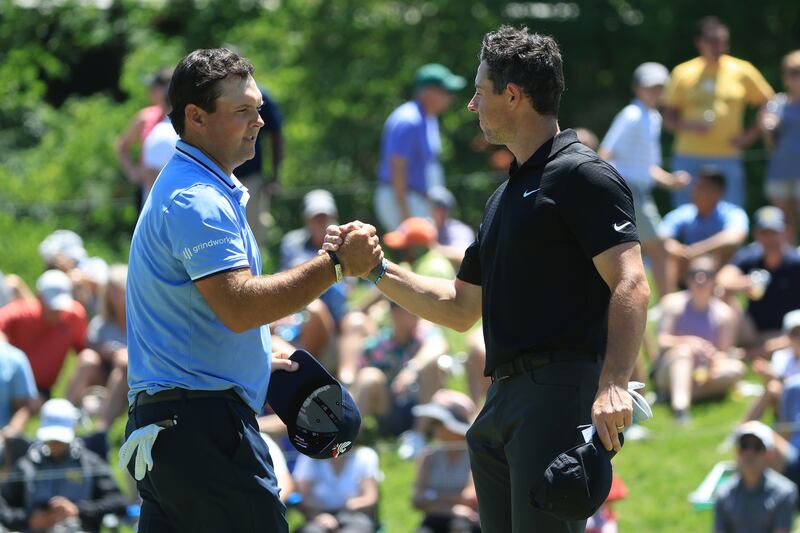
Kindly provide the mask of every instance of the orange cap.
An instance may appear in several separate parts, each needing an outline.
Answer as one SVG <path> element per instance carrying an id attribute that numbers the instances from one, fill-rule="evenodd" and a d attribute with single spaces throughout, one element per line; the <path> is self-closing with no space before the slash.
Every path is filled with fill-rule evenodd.
<path id="1" fill-rule="evenodd" d="M 423 218 L 414 217 L 404 220 L 395 231 L 385 234 L 383 239 L 386 246 L 397 249 L 401 249 L 413 246 L 429 246 L 437 240 L 438 233 L 433 223 Z"/>

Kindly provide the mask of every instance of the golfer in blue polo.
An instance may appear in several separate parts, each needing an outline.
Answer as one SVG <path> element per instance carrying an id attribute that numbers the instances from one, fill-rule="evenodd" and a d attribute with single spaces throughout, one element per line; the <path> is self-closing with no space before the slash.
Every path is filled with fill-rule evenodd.
<path id="1" fill-rule="evenodd" d="M 127 293 L 127 318 L 129 342 L 129 419 L 121 459 L 138 481 L 138 488 L 143 500 L 139 532 L 275 532 L 288 531 L 268 450 L 259 434 L 255 416 L 265 402 L 271 368 L 271 342 L 268 323 L 302 308 L 344 276 L 364 275 L 381 262 L 382 256 L 374 228 L 368 226 L 353 234 L 335 254 L 322 254 L 291 270 L 263 277 L 259 250 L 246 220 L 247 191 L 231 171 L 254 155 L 257 133 L 264 123 L 258 113 L 262 100 L 249 61 L 226 49 L 196 50 L 180 60 L 169 88 L 172 124 L 179 136 L 175 154 L 158 177 L 137 224 L 131 246 Z M 272 359 L 274 366 L 289 369 L 292 363 L 285 359 Z"/>

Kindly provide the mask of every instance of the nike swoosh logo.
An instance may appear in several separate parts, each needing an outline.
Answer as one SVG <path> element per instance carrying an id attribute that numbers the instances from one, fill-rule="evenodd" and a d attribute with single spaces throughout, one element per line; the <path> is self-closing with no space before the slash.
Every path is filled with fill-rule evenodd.
<path id="1" fill-rule="evenodd" d="M 523 194 L 523 198 L 526 198 L 532 194 L 533 194 L 540 190 L 540 188 L 537 188 L 537 189 L 529 191 L 525 191 Z"/>
<path id="2" fill-rule="evenodd" d="M 614 230 L 620 232 L 626 227 L 632 223 L 629 221 L 627 221 L 622 224 L 620 224 L 614 223 L 613 226 Z"/>

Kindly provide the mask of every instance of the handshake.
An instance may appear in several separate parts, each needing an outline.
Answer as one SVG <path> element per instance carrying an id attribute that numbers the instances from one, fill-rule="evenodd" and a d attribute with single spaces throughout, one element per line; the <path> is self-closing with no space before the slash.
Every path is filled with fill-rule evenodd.
<path id="1" fill-rule="evenodd" d="M 317 253 L 321 255 L 330 252 L 335 252 L 342 266 L 343 276 L 366 277 L 370 272 L 383 262 L 384 256 L 376 230 L 374 226 L 356 220 L 343 225 L 331 225 L 326 228 L 326 234 L 321 250 Z"/>

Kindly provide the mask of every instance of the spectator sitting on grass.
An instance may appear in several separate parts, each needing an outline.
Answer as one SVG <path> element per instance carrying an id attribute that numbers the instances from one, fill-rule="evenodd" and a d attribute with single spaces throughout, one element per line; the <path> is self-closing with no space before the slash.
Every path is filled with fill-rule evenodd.
<path id="1" fill-rule="evenodd" d="M 783 330 L 790 340 L 790 346 L 786 348 L 775 351 L 772 355 L 770 363 L 761 358 L 753 360 L 752 368 L 765 382 L 764 392 L 750 408 L 744 420 L 760 420 L 767 408 L 771 407 L 776 415 L 776 419 L 782 419 L 780 402 L 784 392 L 784 384 L 786 380 L 800 374 L 800 309 L 786 313 L 783 322 Z"/>
<path id="2" fill-rule="evenodd" d="M 735 336 L 737 323 L 734 311 L 714 294 L 714 278 L 717 270 L 714 258 L 704 256 L 690 262 L 687 281 L 688 290 L 666 295 L 661 302 L 662 315 L 658 338 L 661 354 L 654 364 L 655 385 L 661 394 L 668 394 L 673 412 L 677 420 L 682 423 L 689 420 L 689 408 L 693 399 L 709 398 L 723 396 L 742 378 L 745 369 L 742 362 L 729 356 Z"/>
<path id="3" fill-rule="evenodd" d="M 365 341 L 361 367 L 357 374 L 352 389 L 353 396 L 363 416 L 372 415 L 377 418 L 379 432 L 383 435 L 398 435 L 412 428 L 414 421 L 412 410 L 415 404 L 428 402 L 436 391 L 443 386 L 443 376 L 438 364 L 438 358 L 447 351 L 447 344 L 439 329 L 428 322 L 420 319 L 393 302 L 390 302 L 390 325 L 382 330 L 378 336 Z"/>
<path id="4" fill-rule="evenodd" d="M 13 530 L 51 531 L 58 525 L 57 531 L 67 533 L 82 531 L 99 532 L 103 516 L 107 514 L 123 514 L 125 510 L 124 498 L 113 478 L 110 467 L 97 455 L 85 449 L 75 435 L 78 412 L 66 399 L 53 399 L 42 405 L 41 421 L 37 434 L 37 440 L 23 457 L 18 460 L 0 489 L 0 523 Z"/>
<path id="5" fill-rule="evenodd" d="M 299 491 L 302 496 L 302 510 L 308 522 L 297 533 L 327 533 L 340 531 L 350 533 L 371 533 L 376 531 L 375 513 L 378 505 L 378 484 L 380 477 L 378 454 L 372 448 L 357 446 L 347 453 L 331 459 L 319 460 L 302 455 L 298 458 L 293 474 Z"/>
<path id="6" fill-rule="evenodd" d="M 785 441 L 778 443 L 772 429 L 757 421 L 750 421 L 740 426 L 735 432 L 737 473 L 719 489 L 714 510 L 714 533 L 787 533 L 791 530 L 793 515 L 798 503 L 798 490 L 796 485 L 778 472 L 785 467 L 786 452 L 789 448 Z M 797 450 L 792 450 L 793 455 L 797 456 Z M 769 466 L 778 467 L 777 471 Z"/>
<path id="7" fill-rule="evenodd" d="M 725 176 L 718 170 L 712 167 L 704 167 L 697 177 L 691 191 L 691 202 L 680 206 L 666 214 L 659 227 L 659 234 L 665 239 L 664 243 L 667 253 L 667 292 L 675 291 L 678 280 L 683 279 L 689 261 L 702 255 L 714 255 L 720 264 L 725 264 L 746 238 L 748 230 L 748 219 L 744 210 L 740 207 L 722 200 L 725 184 Z"/>
<path id="8" fill-rule="evenodd" d="M 50 391 L 57 379 L 69 350 L 79 353 L 85 348 L 87 325 L 85 312 L 81 304 L 73 299 L 71 282 L 67 275 L 58 270 L 48 270 L 38 278 L 36 285 L 38 298 L 34 300 L 22 299 L 13 301 L 0 309 L 0 331 L 10 343 L 24 352 L 29 359 L 39 393 L 45 398 L 50 398 Z"/>
<path id="9" fill-rule="evenodd" d="M 747 307 L 741 318 L 738 344 L 747 348 L 749 358 L 765 357 L 776 350 L 788 346 L 789 342 L 781 330 L 783 317 L 789 312 L 800 307 L 800 253 L 786 242 L 784 215 L 779 208 L 769 206 L 758 209 L 754 215 L 754 242 L 737 252 L 731 262 L 720 271 L 718 281 L 729 293 L 747 295 Z M 731 305 L 738 305 L 735 299 L 731 299 Z"/>
<path id="10" fill-rule="evenodd" d="M 417 533 L 480 532 L 476 493 L 472 479 L 465 434 L 476 413 L 476 407 L 470 398 L 459 392 L 442 388 L 434 394 L 430 403 L 414 407 L 413 414 L 428 424 L 428 431 L 433 435 L 434 443 L 424 448 L 418 456 L 417 474 L 412 501 L 414 506 L 425 514 L 424 519 Z"/>
<path id="11" fill-rule="evenodd" d="M 452 211 L 456 205 L 455 197 L 448 189 L 442 186 L 434 186 L 429 190 L 428 195 L 431 205 L 432 218 L 435 224 L 437 232 L 437 251 L 450 260 L 456 270 L 464 257 L 465 250 L 475 239 L 475 234 L 471 227 L 461 221 L 451 217 Z"/>

